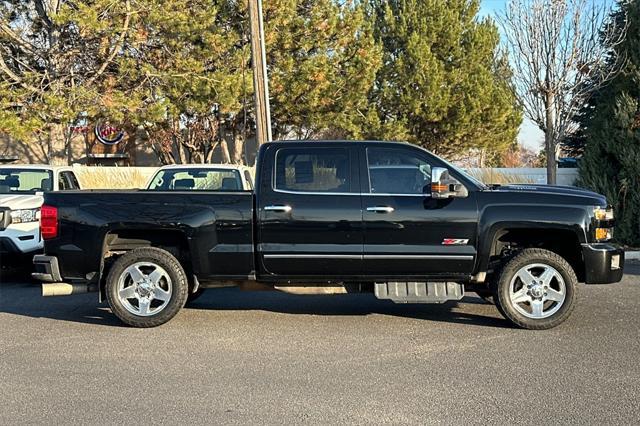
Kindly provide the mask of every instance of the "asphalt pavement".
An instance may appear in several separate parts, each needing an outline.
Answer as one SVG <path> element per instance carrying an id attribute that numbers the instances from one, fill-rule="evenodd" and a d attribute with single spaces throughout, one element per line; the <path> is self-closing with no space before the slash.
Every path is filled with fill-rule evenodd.
<path id="1" fill-rule="evenodd" d="M 538 424 L 559 423 L 582 424 L 640 424 L 640 263 L 628 265 L 622 284 L 579 287 L 578 305 L 569 321 L 557 328 L 545 331 L 529 331 L 512 328 L 493 307 L 470 294 L 459 303 L 440 305 L 399 305 L 375 299 L 372 295 L 296 296 L 272 292 L 243 292 L 233 289 L 210 290 L 168 324 L 154 329 L 136 329 L 122 326 L 105 305 L 99 305 L 95 294 L 58 298 L 41 298 L 37 284 L 9 282 L 5 276 L 0 285 L 0 424 L 170 424 L 183 423 L 206 424 Z"/>

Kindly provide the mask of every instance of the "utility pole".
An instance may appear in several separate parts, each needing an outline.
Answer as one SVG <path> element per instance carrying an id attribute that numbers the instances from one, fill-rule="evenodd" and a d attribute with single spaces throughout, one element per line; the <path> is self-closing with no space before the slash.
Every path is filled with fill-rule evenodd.
<path id="1" fill-rule="evenodd" d="M 259 145 L 272 140 L 269 98 L 268 78 L 266 64 L 266 57 L 262 9 L 262 0 L 248 0 L 248 6 L 250 23 L 252 64 L 253 72 L 255 99 L 256 129 L 257 144 Z"/>

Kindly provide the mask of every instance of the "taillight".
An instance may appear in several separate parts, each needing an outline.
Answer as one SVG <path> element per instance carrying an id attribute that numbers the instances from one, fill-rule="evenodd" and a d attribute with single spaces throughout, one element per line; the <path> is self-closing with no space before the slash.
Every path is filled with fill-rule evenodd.
<path id="1" fill-rule="evenodd" d="M 52 206 L 42 205 L 40 212 L 41 216 L 40 221 L 40 227 L 43 240 L 50 239 L 57 237 L 58 233 L 58 209 Z"/>

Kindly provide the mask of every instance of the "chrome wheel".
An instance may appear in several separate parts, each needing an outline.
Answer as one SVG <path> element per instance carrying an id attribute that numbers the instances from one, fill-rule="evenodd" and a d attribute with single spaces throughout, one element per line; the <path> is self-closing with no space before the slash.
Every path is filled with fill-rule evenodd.
<path id="1" fill-rule="evenodd" d="M 118 280 L 117 292 L 119 301 L 126 310 L 135 315 L 142 316 L 152 316 L 157 314 L 165 308 L 171 299 L 172 291 L 172 281 L 167 271 L 155 263 L 149 262 L 137 262 L 127 267 L 121 274 Z"/>
<path id="2" fill-rule="evenodd" d="M 552 266 L 540 263 L 533 263 L 525 266 L 518 270 L 511 280 L 509 288 L 509 297 L 512 307 L 521 314 L 529 318 L 536 319 L 541 319 L 549 317 L 555 313 L 563 306 L 566 296 L 566 288 L 564 280 L 561 274 Z"/>

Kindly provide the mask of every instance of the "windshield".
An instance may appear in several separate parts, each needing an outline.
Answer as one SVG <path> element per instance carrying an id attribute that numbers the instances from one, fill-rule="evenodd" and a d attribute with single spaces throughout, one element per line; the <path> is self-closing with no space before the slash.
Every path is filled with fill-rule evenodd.
<path id="1" fill-rule="evenodd" d="M 476 184 L 478 186 L 483 189 L 487 189 L 488 185 L 464 170 L 454 165 L 443 158 L 439 157 L 441 161 L 442 161 L 450 168 L 461 174 L 469 180 Z"/>
<path id="2" fill-rule="evenodd" d="M 44 192 L 52 190 L 52 172 L 48 170 L 40 169 L 0 168 L 0 194 L 34 194 L 40 191 Z"/>
<path id="3" fill-rule="evenodd" d="M 148 187 L 149 190 L 166 191 L 174 190 L 179 191 L 242 191 L 243 187 L 241 177 L 238 170 L 228 169 L 215 169 L 217 168 L 205 169 L 200 168 L 198 169 L 170 169 L 160 170 L 153 178 Z"/>

